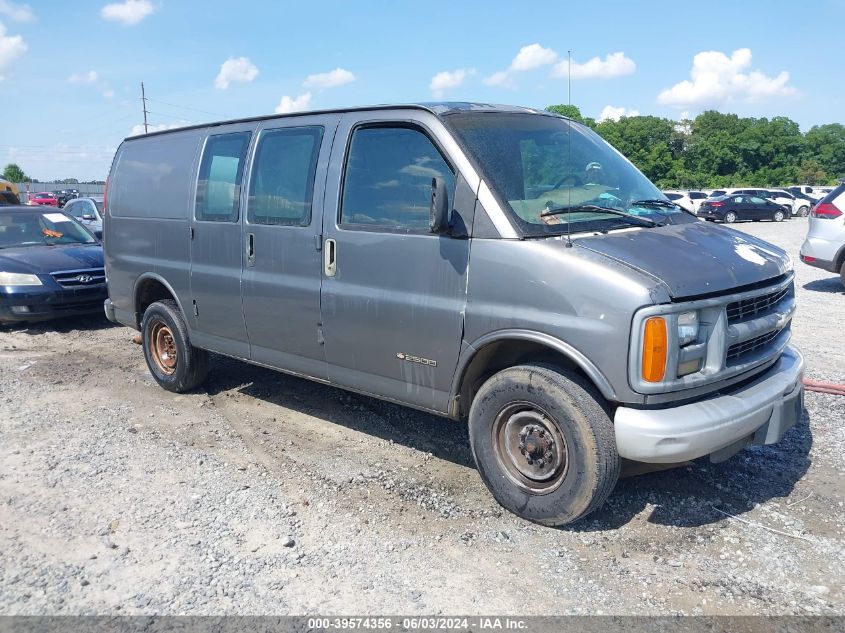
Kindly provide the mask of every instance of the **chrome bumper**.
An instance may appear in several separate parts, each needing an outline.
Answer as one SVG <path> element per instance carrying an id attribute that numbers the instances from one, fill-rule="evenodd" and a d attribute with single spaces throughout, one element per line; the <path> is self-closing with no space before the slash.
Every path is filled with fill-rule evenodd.
<path id="1" fill-rule="evenodd" d="M 787 346 L 778 361 L 756 380 L 728 393 L 720 394 L 688 404 L 662 409 L 637 409 L 622 407 L 617 409 L 614 420 L 618 453 L 623 458 L 650 463 L 677 463 L 710 454 L 714 462 L 726 459 L 748 443 L 773 444 L 780 440 L 784 433 L 800 419 L 803 408 L 803 357 L 793 346 Z"/>

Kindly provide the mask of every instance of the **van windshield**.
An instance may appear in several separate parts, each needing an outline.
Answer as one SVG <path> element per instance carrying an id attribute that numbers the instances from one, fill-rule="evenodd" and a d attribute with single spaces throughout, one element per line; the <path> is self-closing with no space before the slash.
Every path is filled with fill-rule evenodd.
<path id="1" fill-rule="evenodd" d="M 662 224 L 696 221 L 694 217 L 675 206 L 648 179 L 617 151 L 589 128 L 561 117 L 522 113 L 480 112 L 460 112 L 443 117 L 480 169 L 484 179 L 507 207 L 524 236 L 558 235 L 567 231 L 600 231 L 630 227 L 631 223 L 616 215 L 589 211 L 589 205 L 610 208 Z M 572 209 L 566 213 L 548 213 L 559 209 Z"/>

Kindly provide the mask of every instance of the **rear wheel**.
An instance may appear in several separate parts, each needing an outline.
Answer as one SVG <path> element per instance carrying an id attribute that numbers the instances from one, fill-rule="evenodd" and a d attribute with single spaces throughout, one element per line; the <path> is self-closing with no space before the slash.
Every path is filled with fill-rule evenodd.
<path id="1" fill-rule="evenodd" d="M 195 388 L 203 382 L 208 372 L 208 355 L 206 351 L 196 348 L 191 345 L 184 319 L 175 301 L 167 299 L 155 302 L 146 309 L 141 323 L 142 343 L 146 362 L 151 373 L 158 384 L 166 390 L 179 393 L 185 392 Z"/>
<path id="2" fill-rule="evenodd" d="M 809 206 L 803 206 L 799 208 L 798 215 L 801 217 L 807 217 L 809 213 Z"/>
<path id="3" fill-rule="evenodd" d="M 784 212 L 781 210 L 779 210 L 774 212 L 772 219 L 775 222 L 781 222 L 784 220 L 785 216 Z"/>
<path id="4" fill-rule="evenodd" d="M 732 223 L 736 222 L 737 218 L 737 214 L 733 211 L 729 211 L 725 214 L 724 218 L 724 222 L 727 223 Z"/>
<path id="5" fill-rule="evenodd" d="M 613 426 L 602 397 L 588 381 L 574 372 L 543 365 L 523 365 L 503 370 L 492 377 L 482 386 L 472 403 L 469 419 L 469 430 L 472 453 L 480 475 L 497 501 L 506 509 L 525 519 L 546 525 L 564 525 L 575 521 L 601 506 L 617 482 L 620 466 Z"/>
<path id="6" fill-rule="evenodd" d="M 845 261 L 843 261 L 843 262 L 840 269 L 840 279 L 843 286 L 845 286 Z"/>

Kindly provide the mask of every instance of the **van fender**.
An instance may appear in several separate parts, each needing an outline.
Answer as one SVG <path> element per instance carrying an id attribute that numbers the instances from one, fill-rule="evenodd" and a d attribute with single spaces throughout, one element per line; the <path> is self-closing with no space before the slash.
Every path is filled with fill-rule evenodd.
<path id="1" fill-rule="evenodd" d="M 137 300 L 139 287 L 145 280 L 153 280 L 162 284 L 167 290 L 176 302 L 179 309 L 184 317 L 185 323 L 189 331 L 191 330 L 189 315 L 183 308 L 181 300 L 169 282 L 157 273 L 147 272 L 140 275 L 136 280 L 133 289 L 133 294 L 132 296 L 135 319 L 139 326 L 142 316 L 138 311 Z"/>
<path id="2" fill-rule="evenodd" d="M 535 331 L 520 329 L 505 329 L 486 334 L 465 346 L 459 358 L 450 393 L 450 403 L 456 403 L 461 389 L 461 382 L 466 371 L 476 354 L 487 345 L 495 342 L 507 340 L 511 341 L 518 340 L 540 344 L 563 355 L 583 371 L 607 400 L 613 401 L 618 400 L 615 391 L 600 369 L 582 353 L 571 345 L 550 335 Z"/>

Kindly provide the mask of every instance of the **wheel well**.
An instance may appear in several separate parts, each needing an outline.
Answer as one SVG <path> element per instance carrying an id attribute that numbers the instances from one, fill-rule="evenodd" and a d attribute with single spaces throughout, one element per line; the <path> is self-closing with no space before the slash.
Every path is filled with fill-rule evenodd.
<path id="1" fill-rule="evenodd" d="M 460 381 L 459 397 L 457 405 L 457 415 L 463 419 L 468 415 L 471 404 L 476 394 L 485 381 L 499 371 L 516 365 L 534 363 L 549 363 L 576 371 L 582 375 L 589 381 L 590 379 L 574 361 L 559 351 L 537 342 L 517 339 L 508 339 L 492 342 L 478 350 L 464 371 Z"/>
<path id="2" fill-rule="evenodd" d="M 136 319 L 140 328 L 140 322 L 147 307 L 157 301 L 164 299 L 176 300 L 174 296 L 162 282 L 156 279 L 148 278 L 140 282 L 136 291 L 135 307 Z"/>

